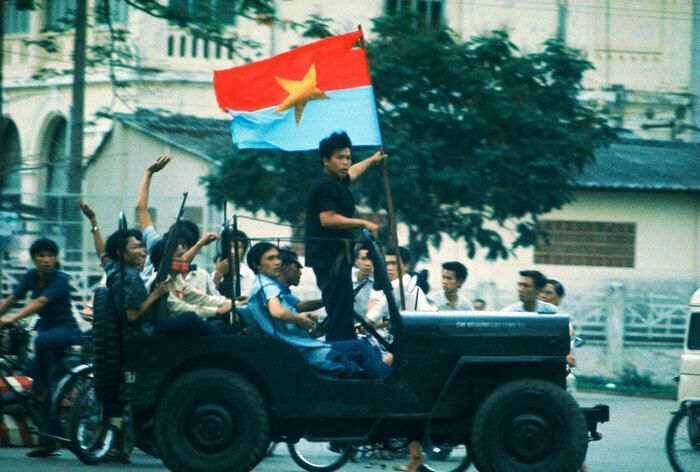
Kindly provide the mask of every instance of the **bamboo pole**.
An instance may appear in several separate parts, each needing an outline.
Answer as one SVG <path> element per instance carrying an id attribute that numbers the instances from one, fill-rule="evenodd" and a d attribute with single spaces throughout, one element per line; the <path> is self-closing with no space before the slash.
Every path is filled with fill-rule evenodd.
<path id="1" fill-rule="evenodd" d="M 400 248 L 398 240 L 397 224 L 396 220 L 395 213 L 388 169 L 388 163 L 386 157 L 382 161 L 382 169 L 384 189 L 386 198 L 389 217 L 389 225 L 391 242 L 395 249 L 400 295 L 400 308 L 405 311 L 405 294 L 403 284 L 403 278 L 402 261 L 400 253 Z M 357 26 L 361 34 L 360 39 L 360 46 L 365 49 L 365 42 L 361 25 Z M 381 154 L 384 155 L 383 147 L 380 147 Z"/>

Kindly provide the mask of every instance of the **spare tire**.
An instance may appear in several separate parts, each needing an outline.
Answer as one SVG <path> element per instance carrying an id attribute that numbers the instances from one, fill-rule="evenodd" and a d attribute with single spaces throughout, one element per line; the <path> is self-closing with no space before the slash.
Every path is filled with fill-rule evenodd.
<path id="1" fill-rule="evenodd" d="M 470 454 L 476 467 L 482 472 L 539 472 L 543 471 L 574 472 L 579 471 L 587 453 L 588 439 L 586 420 L 578 404 L 564 389 L 549 382 L 537 379 L 522 379 L 505 383 L 492 392 L 477 410 L 472 427 Z"/>
<path id="2" fill-rule="evenodd" d="M 93 327 L 92 331 L 93 343 L 95 395 L 100 402 L 117 402 L 119 389 L 122 373 L 122 324 L 116 312 L 109 290 L 105 288 L 99 288 L 95 291 L 93 305 Z"/>

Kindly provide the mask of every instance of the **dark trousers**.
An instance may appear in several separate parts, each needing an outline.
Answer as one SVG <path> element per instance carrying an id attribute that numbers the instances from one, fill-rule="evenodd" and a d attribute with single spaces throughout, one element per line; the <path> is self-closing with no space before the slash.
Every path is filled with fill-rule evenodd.
<path id="1" fill-rule="evenodd" d="M 28 366 L 28 370 L 33 380 L 33 391 L 37 393 L 43 393 L 49 390 L 51 380 L 50 375 L 55 365 L 63 356 L 66 349 L 73 345 L 78 345 L 82 344 L 82 335 L 77 326 L 58 326 L 39 332 L 34 341 L 35 356 L 30 362 Z"/>
<path id="2" fill-rule="evenodd" d="M 327 318 L 324 323 L 325 327 L 325 341 L 338 341 L 356 339 L 356 335 L 353 320 L 353 306 L 354 300 L 351 273 L 352 266 L 344 263 L 340 265 L 337 271 L 333 272 L 331 268 L 319 267 L 313 268 L 327 314 Z"/>
<path id="3" fill-rule="evenodd" d="M 61 429 L 58 420 L 51 417 L 50 405 L 51 383 L 60 380 L 56 377 L 61 371 L 58 364 L 64 356 L 64 351 L 71 346 L 82 344 L 82 335 L 77 326 L 59 326 L 40 331 L 34 340 L 34 358 L 29 362 L 27 370 L 33 381 L 33 391 L 38 394 L 43 393 L 47 394 L 45 399 L 41 405 L 40 412 L 41 421 L 39 428 L 41 432 L 61 436 Z M 51 441 L 44 436 L 40 436 L 39 444 L 44 445 Z"/>
<path id="4" fill-rule="evenodd" d="M 381 352 L 367 341 L 358 339 L 353 340 L 329 342 L 333 350 L 342 352 L 345 357 L 361 367 L 364 373 L 368 378 L 375 379 L 379 379 L 388 376 L 392 368 L 383 362 Z"/>
<path id="5" fill-rule="evenodd" d="M 208 323 L 193 312 L 186 312 L 154 326 L 153 334 L 169 336 L 184 337 L 189 337 L 215 335 L 221 334 L 220 329 L 213 323 Z"/>

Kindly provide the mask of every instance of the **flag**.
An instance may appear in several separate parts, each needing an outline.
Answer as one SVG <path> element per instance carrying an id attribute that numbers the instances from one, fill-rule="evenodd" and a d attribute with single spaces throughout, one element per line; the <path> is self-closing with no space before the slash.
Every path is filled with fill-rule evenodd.
<path id="1" fill-rule="evenodd" d="M 355 145 L 381 145 L 381 140 L 375 102 L 364 47 L 356 47 L 363 33 L 358 31 L 321 40 L 261 61 L 214 72 L 214 86 L 219 107 L 233 115 L 232 126 L 233 143 L 240 149 L 279 149 L 290 151 L 317 149 L 319 141 L 334 131 L 345 130 Z"/>

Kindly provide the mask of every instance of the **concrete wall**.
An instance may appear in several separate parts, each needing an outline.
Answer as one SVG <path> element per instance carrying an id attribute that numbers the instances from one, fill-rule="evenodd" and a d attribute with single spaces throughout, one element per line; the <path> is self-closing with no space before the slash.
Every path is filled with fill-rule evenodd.
<path id="1" fill-rule="evenodd" d="M 500 299 L 491 298 L 500 305 L 516 298 L 515 285 L 520 269 L 533 268 L 561 281 L 572 293 L 579 291 L 599 290 L 611 281 L 644 281 L 650 284 L 678 282 L 693 286 L 700 286 L 700 198 L 697 194 L 679 193 L 616 191 L 578 191 L 576 195 L 576 201 L 560 210 L 544 215 L 541 219 L 605 222 L 631 222 L 636 224 L 635 266 L 631 268 L 620 268 L 535 264 L 533 249 L 517 250 L 516 257 L 503 261 L 486 261 L 482 252 L 473 260 L 468 260 L 463 242 L 446 240 L 439 249 L 431 250 L 429 259 L 433 263 L 419 266 L 431 269 L 431 284 L 439 285 L 439 263 L 448 260 L 461 260 L 468 266 L 470 273 L 465 289 L 469 293 L 480 296 L 479 289 L 487 287 Z M 404 232 L 401 242 L 407 242 L 407 236 Z M 512 295 L 508 298 L 508 290 L 512 290 Z"/>

